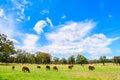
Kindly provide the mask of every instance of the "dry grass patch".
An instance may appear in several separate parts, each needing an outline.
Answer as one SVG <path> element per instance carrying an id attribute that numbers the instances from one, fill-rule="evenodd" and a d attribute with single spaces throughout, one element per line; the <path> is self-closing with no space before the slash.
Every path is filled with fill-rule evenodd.
<path id="1" fill-rule="evenodd" d="M 87 72 L 78 72 L 73 74 L 74 76 L 83 77 L 89 77 L 91 75 Z"/>

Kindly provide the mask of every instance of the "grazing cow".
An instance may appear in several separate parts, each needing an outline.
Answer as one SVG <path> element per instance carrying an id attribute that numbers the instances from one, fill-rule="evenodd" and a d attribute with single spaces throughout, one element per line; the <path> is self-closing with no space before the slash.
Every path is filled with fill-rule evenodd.
<path id="1" fill-rule="evenodd" d="M 37 66 L 37 69 L 40 69 L 41 67 L 42 66 Z"/>
<path id="2" fill-rule="evenodd" d="M 96 67 L 92 66 L 87 67 L 90 69 L 88 70 L 95 70 L 95 68 Z"/>
<path id="3" fill-rule="evenodd" d="M 69 65 L 68 68 L 71 70 L 74 66 L 73 65 Z"/>
<path id="4" fill-rule="evenodd" d="M 28 67 L 24 66 L 22 67 L 22 71 L 26 72 L 30 72 L 30 69 Z"/>
<path id="5" fill-rule="evenodd" d="M 12 70 L 16 69 L 15 68 L 15 66 L 12 66 Z"/>
<path id="6" fill-rule="evenodd" d="M 58 70 L 57 66 L 53 66 L 53 70 L 59 71 Z"/>
<path id="7" fill-rule="evenodd" d="M 47 65 L 46 68 L 48 70 L 50 70 L 50 66 Z"/>

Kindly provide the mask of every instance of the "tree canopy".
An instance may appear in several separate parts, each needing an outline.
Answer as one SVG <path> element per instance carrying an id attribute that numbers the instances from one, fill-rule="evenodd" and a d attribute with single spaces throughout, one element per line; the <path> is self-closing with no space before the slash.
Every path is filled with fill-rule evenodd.
<path id="1" fill-rule="evenodd" d="M 104 66 L 106 61 L 106 56 L 100 56 L 100 62 L 103 63 Z"/>
<path id="2" fill-rule="evenodd" d="M 80 65 L 84 64 L 88 63 L 88 62 L 87 58 L 80 54 L 78 54 L 76 58 L 76 63 L 78 64 L 82 64 Z"/>
<path id="3" fill-rule="evenodd" d="M 73 55 L 69 57 L 68 60 L 69 65 L 70 64 L 74 64 L 75 63 L 75 59 Z"/>
<path id="4" fill-rule="evenodd" d="M 1 55 L 0 60 L 3 62 L 8 62 L 9 58 L 11 54 L 15 54 L 16 51 L 15 50 L 14 46 L 13 41 L 9 40 L 6 35 L 2 34 L 0 34 L 0 57 Z"/>

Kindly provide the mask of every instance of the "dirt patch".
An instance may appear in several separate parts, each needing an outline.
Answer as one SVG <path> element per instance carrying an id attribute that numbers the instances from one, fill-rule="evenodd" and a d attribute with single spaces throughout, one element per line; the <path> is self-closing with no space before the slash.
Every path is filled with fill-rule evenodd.
<path id="1" fill-rule="evenodd" d="M 89 73 L 85 72 L 77 72 L 79 73 L 74 73 L 75 76 L 84 77 L 89 77 L 91 75 Z"/>

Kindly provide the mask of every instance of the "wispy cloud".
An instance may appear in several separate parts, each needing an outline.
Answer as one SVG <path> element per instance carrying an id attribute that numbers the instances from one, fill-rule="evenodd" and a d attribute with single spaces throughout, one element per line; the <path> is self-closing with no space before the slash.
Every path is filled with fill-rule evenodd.
<path id="1" fill-rule="evenodd" d="M 88 21 L 86 22 L 77 22 L 79 23 L 75 22 L 68 22 L 68 23 L 64 25 L 60 25 L 61 28 L 55 32 L 51 33 L 47 35 L 48 40 L 51 40 L 52 42 L 61 43 L 62 41 L 62 43 L 66 42 L 79 40 L 86 36 L 95 25 L 95 23 L 90 22 L 92 21 Z"/>
<path id="2" fill-rule="evenodd" d="M 60 18 L 65 19 L 66 17 L 66 15 L 64 15 Z"/>
<path id="3" fill-rule="evenodd" d="M 71 54 L 76 53 L 83 52 L 83 49 L 79 47 L 82 45 L 80 43 L 83 38 L 89 34 L 92 29 L 92 28 L 97 24 L 91 21 L 87 21 L 85 22 L 77 22 L 79 23 L 75 22 L 68 22 L 68 23 L 64 25 L 60 25 L 61 28 L 60 28 L 55 32 L 50 33 L 46 35 L 47 39 L 52 42 L 50 43 L 52 44 L 43 47 L 42 49 L 45 51 L 48 51 L 50 53 L 56 53 L 67 54 Z"/>
<path id="4" fill-rule="evenodd" d="M 0 17 L 3 17 L 4 15 L 4 10 L 2 9 L 0 9 Z"/>
<path id="5" fill-rule="evenodd" d="M 45 9 L 46 10 L 42 10 L 40 13 L 40 14 L 45 15 L 45 14 L 49 14 L 49 10 Z"/>
<path id="6" fill-rule="evenodd" d="M 47 16 L 46 21 L 51 25 L 49 26 L 53 28 L 53 25 L 51 19 L 50 21 L 50 17 L 49 19 Z"/>
<path id="7" fill-rule="evenodd" d="M 27 18 L 28 22 L 29 21 L 31 17 L 29 15 Z"/>
<path id="8" fill-rule="evenodd" d="M 115 40 L 108 38 L 103 34 L 95 34 L 89 37 L 87 37 L 81 41 L 81 44 L 84 51 L 85 52 L 89 53 L 93 55 L 106 54 L 111 53 L 111 49 L 109 47 L 108 49 L 108 44 L 109 46 L 112 42 L 113 41 Z"/>
<path id="9" fill-rule="evenodd" d="M 22 42 L 24 43 L 21 45 L 16 45 L 17 48 L 20 49 L 26 50 L 28 52 L 35 52 L 38 48 L 37 41 L 38 41 L 40 37 L 38 35 L 32 34 L 25 34 L 25 35 Z"/>
<path id="10" fill-rule="evenodd" d="M 46 21 L 42 20 L 38 21 L 35 25 L 33 29 L 38 33 L 36 34 L 41 34 L 43 32 L 43 28 L 47 25 Z"/>
<path id="11" fill-rule="evenodd" d="M 25 0 L 20 1 L 16 0 L 13 0 L 11 1 L 13 6 L 12 6 L 11 10 L 14 11 L 15 16 L 16 14 L 16 19 L 18 22 L 24 20 L 26 17 L 24 11 L 25 13 L 25 9 L 28 5 L 32 4 L 31 3 Z"/>
<path id="12" fill-rule="evenodd" d="M 0 33 L 6 34 L 8 37 L 13 37 L 14 36 L 15 24 L 13 17 L 13 15 L 12 14 L 6 15 L 4 9 L 0 9 L 1 10 L 0 15 L 1 13 L 0 24 Z"/>
<path id="13" fill-rule="evenodd" d="M 44 46 L 40 49 L 42 49 L 42 51 L 47 51 L 49 53 L 58 54 L 62 54 L 66 55 L 75 54 L 73 55 L 80 53 L 87 53 L 91 54 L 91 57 L 94 57 L 99 55 L 100 54 L 107 54 L 111 53 L 111 49 L 107 46 L 111 44 L 112 44 L 113 41 L 117 40 L 117 38 L 112 38 L 114 39 L 108 38 L 103 34 L 94 34 L 90 36 L 87 35 L 91 32 L 91 31 L 96 25 L 96 23 L 91 21 L 84 21 L 86 22 L 82 21 L 84 22 L 70 22 L 64 25 L 60 25 L 60 28 L 54 32 L 47 34 L 46 36 L 49 41 L 51 41 L 51 44 Z"/>
<path id="14" fill-rule="evenodd" d="M 21 39 L 19 38 L 25 34 L 23 33 L 19 30 L 19 23 L 17 22 L 23 21 L 21 20 L 25 19 L 25 13 L 24 15 L 25 8 L 28 6 L 25 6 L 29 4 L 28 1 L 24 0 L 23 0 L 19 2 L 19 0 L 12 0 L 10 1 L 6 1 L 6 3 L 7 4 L 1 5 L 0 6 L 1 7 L 3 8 L 0 8 L 0 33 L 2 33 L 6 35 L 7 35 L 7 36 L 10 40 L 14 41 L 15 44 L 19 44 L 19 41 L 17 40 L 18 38 Z M 7 3 L 7 2 L 9 2 L 9 6 Z"/>
<path id="15" fill-rule="evenodd" d="M 53 25 L 51 20 L 49 19 L 51 18 L 46 17 L 46 20 L 41 20 L 36 23 L 33 29 L 38 33 L 36 34 L 41 34 L 43 31 L 44 33 L 43 28 L 49 25 L 47 24 L 50 24 L 50 27 L 53 28 Z"/>

